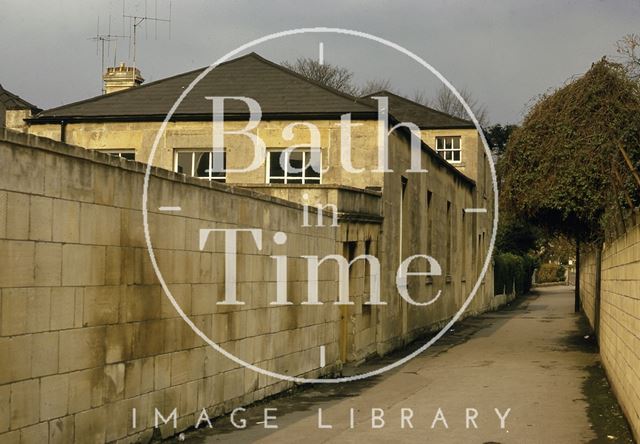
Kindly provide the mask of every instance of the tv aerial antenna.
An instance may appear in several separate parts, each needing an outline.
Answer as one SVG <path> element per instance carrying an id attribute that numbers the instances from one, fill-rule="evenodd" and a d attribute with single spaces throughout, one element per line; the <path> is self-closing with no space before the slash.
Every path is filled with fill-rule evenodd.
<path id="1" fill-rule="evenodd" d="M 125 35 L 116 35 L 111 33 L 111 16 L 109 16 L 108 27 L 106 34 L 100 32 L 100 18 L 98 15 L 97 22 L 96 36 L 88 38 L 96 42 L 96 55 L 99 55 L 101 60 L 101 70 L 100 77 L 105 73 L 105 59 L 110 56 L 111 48 L 111 43 L 115 41 L 114 58 L 114 65 L 115 67 L 117 56 L 117 40 L 129 37 Z M 104 93 L 104 85 L 102 88 L 102 93 Z"/>
<path id="2" fill-rule="evenodd" d="M 129 45 L 130 57 L 132 60 L 132 64 L 135 71 L 136 63 L 138 36 L 139 27 L 148 22 L 154 22 L 155 39 L 157 40 L 158 32 L 158 23 L 169 23 L 169 40 L 171 37 L 171 0 L 169 0 L 168 11 L 168 18 L 162 18 L 158 17 L 158 0 L 154 0 L 154 15 L 150 16 L 148 13 L 148 0 L 145 0 L 144 5 L 144 15 L 126 14 L 125 4 L 126 0 L 123 0 L 123 8 L 122 15 L 124 28 L 127 19 L 129 23 Z M 148 30 L 147 26 L 144 26 L 145 34 L 146 39 L 148 36 Z"/>

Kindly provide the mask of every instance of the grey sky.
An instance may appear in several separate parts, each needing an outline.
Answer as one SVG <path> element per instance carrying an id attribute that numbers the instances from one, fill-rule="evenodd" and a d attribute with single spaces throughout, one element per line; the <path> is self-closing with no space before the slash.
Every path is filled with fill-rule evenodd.
<path id="1" fill-rule="evenodd" d="M 551 87 L 558 86 L 571 76 L 585 72 L 593 61 L 614 53 L 615 41 L 627 33 L 640 32 L 640 1 L 569 1 L 443 1 L 372 1 L 356 0 L 324 1 L 172 0 L 171 39 L 167 26 L 160 23 L 156 41 L 153 23 L 139 31 L 138 65 L 147 81 L 205 66 L 235 47 L 266 34 L 292 28 L 321 26 L 349 28 L 377 35 L 397 43 L 418 54 L 438 69 L 457 87 L 466 87 L 489 109 L 491 122 L 518 122 L 531 99 Z M 47 108 L 96 95 L 100 92 L 100 58 L 96 54 L 96 44 L 88 39 L 96 33 L 96 20 L 100 15 L 103 33 L 110 13 L 112 17 L 112 33 L 122 33 L 122 0 L 0 0 L 0 84 L 41 107 Z M 390 78 L 397 90 L 410 96 L 417 89 L 424 89 L 432 94 L 438 86 L 433 77 L 407 58 L 379 45 L 349 37 L 312 35 L 280 40 L 255 48 L 256 52 L 276 62 L 304 55 L 317 56 L 319 40 L 325 43 L 325 61 L 346 66 L 353 70 L 360 81 L 376 78 Z M 145 0 L 126 0 L 128 14 L 144 13 Z M 119 41 L 117 61 L 128 61 L 127 41 Z M 168 15 L 169 0 L 157 0 L 159 17 Z M 156 0 L 147 0 L 148 14 L 153 15 Z"/>

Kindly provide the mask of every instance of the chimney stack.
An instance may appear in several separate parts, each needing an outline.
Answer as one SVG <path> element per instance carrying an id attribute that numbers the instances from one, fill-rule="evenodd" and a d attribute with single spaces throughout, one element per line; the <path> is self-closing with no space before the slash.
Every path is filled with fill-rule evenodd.
<path id="1" fill-rule="evenodd" d="M 138 86 L 144 82 L 144 79 L 141 77 L 140 72 L 137 68 L 127 66 L 122 62 L 118 67 L 109 67 L 103 77 L 104 84 L 103 91 L 106 94 L 122 90 L 128 89 L 132 87 Z"/>

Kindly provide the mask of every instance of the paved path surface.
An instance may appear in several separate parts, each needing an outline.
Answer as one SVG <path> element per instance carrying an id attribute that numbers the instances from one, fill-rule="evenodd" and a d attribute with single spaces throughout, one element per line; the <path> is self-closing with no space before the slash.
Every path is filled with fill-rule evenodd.
<path id="1" fill-rule="evenodd" d="M 228 417 L 215 420 L 214 429 L 187 433 L 186 443 L 243 442 L 288 443 L 414 442 L 447 443 L 544 443 L 633 442 L 598 364 L 598 354 L 581 317 L 573 313 L 573 289 L 566 287 L 545 287 L 500 311 L 465 320 L 428 351 L 393 373 L 359 383 L 308 387 L 293 394 L 255 405 L 242 415 L 249 425 L 245 430 L 235 430 Z M 278 430 L 266 429 L 260 424 L 265 408 L 276 408 Z M 371 408 L 383 409 L 385 427 L 372 429 Z M 466 426 L 466 408 L 477 409 L 476 430 L 471 422 Z M 323 422 L 333 428 L 318 429 L 318 408 L 322 410 Z M 406 420 L 401 428 L 402 408 L 406 416 L 413 413 L 411 430 Z M 503 430 L 495 408 L 503 415 L 510 408 Z M 352 429 L 350 422 L 351 408 L 356 413 Z M 442 415 L 432 428 L 440 408 Z"/>

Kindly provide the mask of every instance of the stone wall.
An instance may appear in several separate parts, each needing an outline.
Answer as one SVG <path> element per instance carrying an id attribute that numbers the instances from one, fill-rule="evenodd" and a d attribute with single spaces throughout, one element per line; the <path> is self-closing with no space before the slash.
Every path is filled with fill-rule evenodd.
<path id="1" fill-rule="evenodd" d="M 151 438 L 156 407 L 166 418 L 176 407 L 179 431 L 193 426 L 202 408 L 212 417 L 285 390 L 294 384 L 250 371 L 206 345 L 177 313 L 163 293 L 146 250 L 140 207 L 145 165 L 42 138 L 6 131 L 0 138 L 0 252 L 0 407 L 0 442 L 130 442 Z M 380 221 L 351 219 L 333 228 L 328 213 L 323 227 L 303 227 L 301 205 L 246 189 L 191 178 L 154 168 L 149 183 L 149 224 L 154 253 L 167 286 L 183 311 L 204 334 L 237 357 L 271 371 L 293 376 L 318 377 L 337 373 L 345 361 L 357 361 L 375 353 L 382 354 L 404 344 L 453 315 L 473 279 L 484 238 L 475 239 L 479 224 L 473 215 L 463 216 L 462 208 L 478 205 L 471 186 L 451 178 L 449 170 L 430 163 L 431 177 L 410 177 L 402 200 L 400 173 L 386 176 L 382 210 L 387 236 L 383 238 Z M 431 297 L 435 287 L 446 287 L 448 295 L 426 312 L 403 302 L 392 290 L 393 278 L 384 277 L 382 297 L 389 305 L 366 307 L 367 283 L 371 278 L 361 261 L 348 273 L 354 306 L 334 306 L 338 278 L 336 266 L 321 266 L 320 306 L 300 305 L 307 295 L 306 262 L 301 255 L 343 254 L 346 258 L 368 252 L 379 257 L 384 271 L 395 271 L 401 256 L 428 251 L 430 241 L 438 259 L 469 244 L 474 247 L 443 269 L 446 274 L 434 282 L 409 281 L 411 293 L 419 300 Z M 211 235 L 201 251 L 198 234 L 201 228 L 259 228 L 263 229 L 262 249 L 246 234 L 238 235 L 238 299 L 246 305 L 217 306 L 225 293 L 224 244 L 220 235 Z M 288 255 L 288 295 L 292 305 L 273 307 L 276 294 L 276 270 L 273 255 Z M 494 307 L 493 290 L 487 283 L 472 305 L 470 313 Z M 278 246 L 271 240 L 278 230 L 287 234 L 287 243 Z M 181 212 L 159 212 L 159 206 L 181 206 Z M 431 211 L 429 231 L 422 225 L 423 211 Z M 174 432 L 171 422 L 159 428 L 164 437 Z M 320 367 L 320 346 L 326 349 L 326 366 Z M 408 158 L 392 159 L 392 165 L 407 164 Z M 380 198 L 373 191 L 360 204 Z M 405 237 L 393 234 L 408 226 Z M 426 202 L 427 190 L 433 190 L 432 201 Z M 137 411 L 135 428 L 132 422 L 132 409 Z"/>
<path id="2" fill-rule="evenodd" d="M 585 254 L 580 271 L 581 297 L 583 308 L 593 328 L 598 325 L 598 338 L 602 360 L 610 382 L 637 439 L 640 439 L 640 225 L 637 216 L 635 226 L 627 230 L 626 234 L 606 244 L 602 250 L 600 294 L 597 294 L 597 263 L 595 251 Z"/>
<path id="3" fill-rule="evenodd" d="M 292 385 L 250 371 L 210 348 L 184 323 L 162 293 L 145 248 L 140 207 L 144 165 L 34 137 L 8 133 L 0 143 L 0 164 L 8 166 L 0 177 L 0 275 L 1 300 L 0 345 L 0 442 L 82 442 L 129 441 L 150 437 L 155 406 L 166 416 L 177 406 L 179 430 L 194 425 L 198 410 L 208 406 L 212 416 L 280 391 Z M 224 185 L 189 179 L 158 169 L 150 181 L 151 236 L 158 262 L 170 289 L 184 311 L 205 334 L 239 357 L 267 369 L 286 374 L 313 377 L 336 372 L 340 365 L 338 354 L 338 309 L 332 304 L 309 307 L 299 306 L 303 293 L 302 259 L 292 259 L 289 271 L 290 298 L 296 305 L 273 308 L 268 303 L 275 299 L 275 270 L 269 254 L 285 254 L 295 257 L 312 252 L 321 255 L 335 253 L 338 235 L 336 228 L 302 227 L 300 206 L 246 190 L 230 190 Z M 259 252 L 248 236 L 240 236 L 238 260 L 238 296 L 247 306 L 216 306 L 216 300 L 222 300 L 224 281 L 222 238 L 213 236 L 201 252 L 198 245 L 198 227 L 260 226 L 264 229 L 263 252 Z M 337 273 L 331 267 L 321 271 L 320 300 L 333 300 Z M 282 229 L 290 238 L 284 247 L 273 247 L 270 236 Z M 181 204 L 180 214 L 159 214 L 158 206 Z M 326 345 L 326 367 L 320 369 L 318 348 Z M 132 428 L 132 408 L 138 411 L 137 428 Z M 172 433 L 171 423 L 163 428 L 163 434 Z"/>

